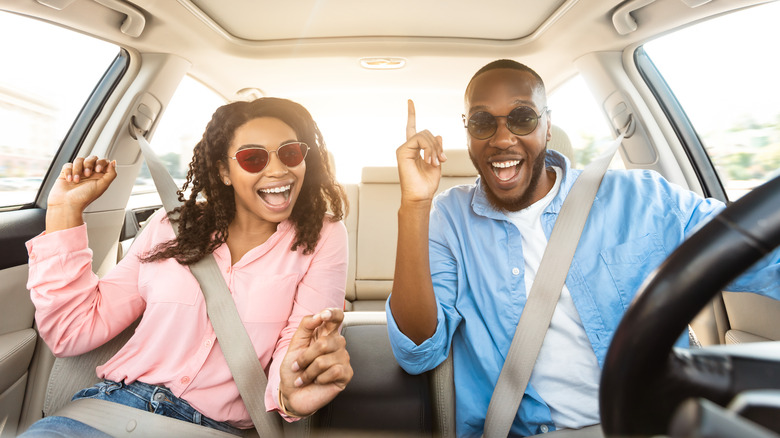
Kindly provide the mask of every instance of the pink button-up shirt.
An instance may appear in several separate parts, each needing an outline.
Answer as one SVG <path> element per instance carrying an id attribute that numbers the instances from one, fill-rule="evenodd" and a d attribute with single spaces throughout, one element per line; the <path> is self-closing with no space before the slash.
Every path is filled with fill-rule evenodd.
<path id="1" fill-rule="evenodd" d="M 130 383 L 138 380 L 149 384 L 166 386 L 206 416 L 244 428 L 251 427 L 251 420 L 232 377 L 206 312 L 205 301 L 197 281 L 186 267 L 172 259 L 151 263 L 140 263 L 138 255 L 147 253 L 157 244 L 174 238 L 173 230 L 163 214 L 156 214 L 135 241 L 130 251 L 109 274 L 100 279 L 91 271 L 92 253 L 88 247 L 86 225 L 39 236 L 27 242 L 30 261 L 28 286 L 36 311 L 36 319 L 41 336 L 56 356 L 80 355 L 105 343 L 142 315 L 142 319 L 133 336 L 109 361 L 97 368 L 98 377 Z M 290 249 L 295 237 L 294 226 L 288 221 L 280 223 L 276 231 L 266 242 L 251 250 L 232 266 L 229 248 L 224 244 L 215 250 L 214 256 L 236 303 L 238 311 L 268 378 L 265 401 L 268 410 L 278 409 L 279 367 L 292 337 L 303 317 L 329 307 L 343 307 L 348 255 L 346 227 L 340 222 L 329 222 L 326 218 L 315 251 L 308 255 Z"/>

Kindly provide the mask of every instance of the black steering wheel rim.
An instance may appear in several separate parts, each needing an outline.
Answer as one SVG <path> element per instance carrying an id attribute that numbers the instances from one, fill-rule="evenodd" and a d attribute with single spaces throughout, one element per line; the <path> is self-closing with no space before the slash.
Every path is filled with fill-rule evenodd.
<path id="1" fill-rule="evenodd" d="M 663 380 L 667 360 L 675 342 L 686 329 L 688 324 L 715 295 L 756 262 L 780 244 L 780 176 L 754 190 L 727 208 L 683 243 L 643 284 L 637 294 L 637 298 L 627 311 L 616 331 L 605 360 L 600 389 L 600 406 L 603 429 L 607 435 L 627 436 L 665 433 L 673 406 L 666 406 L 659 398 L 658 384 Z"/>

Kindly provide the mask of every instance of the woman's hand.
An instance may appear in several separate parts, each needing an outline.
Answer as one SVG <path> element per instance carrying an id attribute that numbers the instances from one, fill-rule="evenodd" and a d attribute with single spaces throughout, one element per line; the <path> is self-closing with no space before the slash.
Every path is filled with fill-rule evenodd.
<path id="1" fill-rule="evenodd" d="M 441 176 L 441 162 L 446 161 L 446 157 L 443 151 L 443 142 L 441 136 L 435 136 L 428 130 L 418 132 L 416 128 L 416 115 L 413 100 L 408 100 L 408 116 L 406 132 L 407 141 L 397 149 L 396 153 L 402 196 L 402 203 L 431 202 L 438 186 Z"/>
<path id="2" fill-rule="evenodd" d="M 289 345 L 287 353 L 281 364 L 280 403 L 288 415 L 302 417 L 310 415 L 328 403 L 347 386 L 353 375 L 344 337 L 340 334 L 339 329 L 344 317 L 343 310 L 331 308 L 314 315 L 305 317 L 301 322 Z"/>
<path id="3" fill-rule="evenodd" d="M 85 158 L 76 158 L 73 163 L 68 163 L 63 166 L 59 176 L 48 196 L 46 231 L 51 232 L 73 227 L 83 224 L 82 214 L 85 208 L 96 199 L 103 194 L 116 177 L 116 161 L 109 162 L 105 159 L 98 159 L 95 155 Z"/>

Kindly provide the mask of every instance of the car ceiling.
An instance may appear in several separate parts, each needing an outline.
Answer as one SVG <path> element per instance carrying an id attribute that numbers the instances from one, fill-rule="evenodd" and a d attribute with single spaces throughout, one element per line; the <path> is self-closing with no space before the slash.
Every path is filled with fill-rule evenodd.
<path id="1" fill-rule="evenodd" d="M 442 1 L 429 1 L 405 0 L 392 2 L 328 0 L 315 1 L 311 0 L 281 3 L 272 3 L 264 1 L 242 0 L 231 2 L 231 8 L 224 8 L 225 2 L 218 0 L 181 0 L 181 4 L 196 13 L 197 9 L 232 36 L 247 41 L 268 41 L 292 39 L 341 38 L 372 36 L 433 38 L 469 38 L 495 40 L 514 40 L 525 37 L 535 30 L 563 4 L 562 0 L 542 2 L 531 0 L 519 1 L 505 0 L 479 3 L 469 0 L 449 0 L 444 8 Z M 464 27 L 460 24 L 472 22 L 470 26 Z"/>
<path id="2" fill-rule="evenodd" d="M 338 117 L 371 107 L 371 117 L 404 119 L 406 98 L 413 98 L 428 112 L 460 118 L 463 91 L 471 75 L 485 63 L 498 58 L 513 58 L 536 68 L 551 89 L 577 73 L 574 62 L 586 52 L 621 50 L 650 36 L 706 16 L 756 3 L 752 0 L 630 0 L 623 2 L 616 0 L 501 0 L 477 2 L 466 0 L 401 0 L 390 2 L 359 0 L 304 0 L 292 2 L 273 2 L 262 0 L 136 0 L 2 0 L 0 8 L 51 20 L 121 45 L 135 52 L 175 53 L 192 63 L 190 74 L 229 100 L 247 98 L 238 90 L 255 89 L 257 94 L 290 98 L 305 104 L 317 117 Z M 407 63 L 398 70 L 369 70 L 360 66 L 361 58 L 400 59 Z M 622 35 L 616 30 L 615 19 L 625 27 L 635 21 L 637 29 Z"/>

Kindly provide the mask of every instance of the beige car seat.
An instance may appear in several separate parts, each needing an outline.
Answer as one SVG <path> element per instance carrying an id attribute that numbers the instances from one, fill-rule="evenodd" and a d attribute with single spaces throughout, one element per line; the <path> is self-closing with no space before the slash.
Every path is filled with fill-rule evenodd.
<path id="1" fill-rule="evenodd" d="M 351 310 L 370 311 L 383 311 L 385 302 L 391 291 L 394 272 L 397 237 L 397 213 L 400 206 L 400 185 L 397 167 L 367 167 L 363 169 L 361 181 L 357 188 L 357 205 L 352 201 L 350 216 L 357 212 L 357 218 L 348 218 L 347 227 L 354 220 L 357 224 L 355 250 L 355 262 L 354 277 L 348 277 L 347 290 L 354 289 L 354 296 L 351 303 Z M 448 160 L 442 165 L 442 177 L 439 184 L 438 193 L 456 185 L 474 183 L 477 173 L 468 156 L 467 150 L 446 150 Z"/>
<path id="2" fill-rule="evenodd" d="M 552 125 L 551 134 L 551 139 L 548 143 L 548 148 L 559 152 L 568 158 L 573 167 L 575 164 L 575 157 L 573 148 L 569 137 L 565 131 L 556 125 Z"/>

